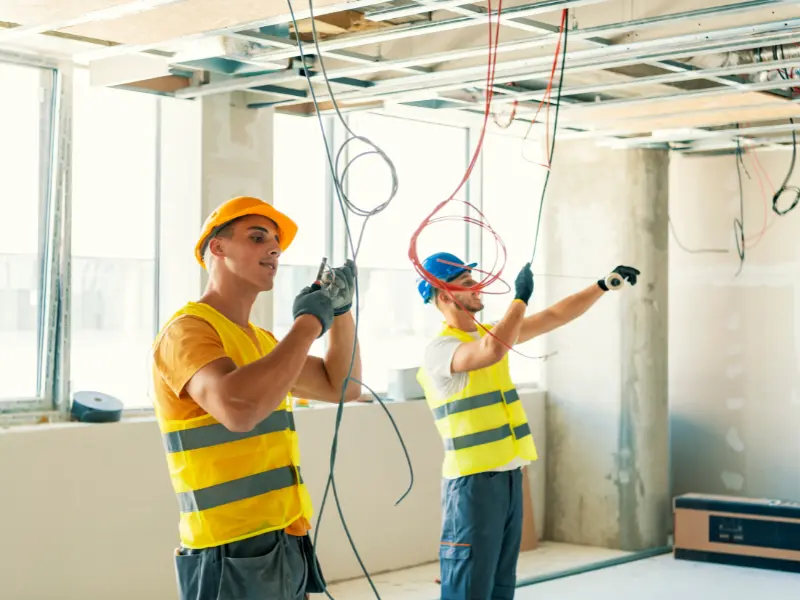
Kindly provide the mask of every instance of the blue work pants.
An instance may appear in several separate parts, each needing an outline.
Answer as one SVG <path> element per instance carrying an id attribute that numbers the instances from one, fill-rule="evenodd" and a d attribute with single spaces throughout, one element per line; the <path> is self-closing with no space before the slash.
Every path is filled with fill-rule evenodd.
<path id="1" fill-rule="evenodd" d="M 513 600 L 516 586 L 516 569 L 521 541 L 523 509 L 523 475 L 520 468 L 509 471 L 481 473 L 443 481 L 442 490 L 443 521 L 440 552 L 441 600 Z"/>

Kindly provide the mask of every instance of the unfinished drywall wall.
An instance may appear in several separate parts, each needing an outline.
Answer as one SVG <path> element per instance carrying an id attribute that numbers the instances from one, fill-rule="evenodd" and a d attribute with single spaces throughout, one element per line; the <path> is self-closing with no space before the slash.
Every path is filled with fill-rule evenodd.
<path id="1" fill-rule="evenodd" d="M 18 600 L 85 600 L 94 598 L 173 600 L 177 597 L 172 553 L 178 542 L 177 504 L 170 485 L 159 432 L 153 418 L 98 425 L 71 424 L 0 430 L 0 540 L 0 577 L 3 598 Z M 440 529 L 440 494 L 442 445 L 425 401 L 387 404 L 404 438 L 414 469 L 414 489 L 399 506 L 393 504 L 408 487 L 409 473 L 402 449 L 385 414 L 378 404 L 347 406 L 343 417 L 336 468 L 337 487 L 345 517 L 363 560 L 372 573 L 435 561 L 438 556 Z M 329 456 L 335 416 L 335 408 L 299 409 L 295 416 L 300 437 L 303 473 L 318 514 L 329 467 Z M 318 553 L 328 582 L 361 576 L 331 497 L 320 522 Z M 543 392 L 522 392 L 522 398 L 539 451 L 546 456 Z M 544 493 L 544 463 L 538 460 L 530 469 L 534 505 L 542 506 Z M 536 507 L 538 533 L 544 525 Z"/>
<path id="2" fill-rule="evenodd" d="M 740 217 L 739 183 L 735 155 L 712 157 L 673 157 L 670 172 L 670 212 L 674 234 L 670 238 L 670 286 L 669 379 L 671 421 L 673 493 L 678 494 L 690 491 L 800 500 L 800 239 L 800 208 L 780 218 L 772 210 L 772 194 L 785 178 L 790 163 L 791 150 L 744 153 L 741 173 L 744 211 L 745 262 L 738 276 L 740 262 L 734 241 L 734 220 Z M 795 169 L 793 185 L 800 185 L 800 170 Z"/>
<path id="3" fill-rule="evenodd" d="M 546 364 L 546 385 L 548 392 L 548 484 L 546 537 L 551 540 L 632 550 L 654 547 L 666 542 L 668 505 L 667 318 L 667 235 L 668 153 L 654 150 L 609 151 L 590 143 L 563 143 L 558 147 L 545 204 L 543 230 L 546 242 L 547 279 L 548 305 L 595 282 L 622 263 L 641 269 L 638 285 L 605 294 L 584 316 L 547 336 L 548 351 L 559 351 Z"/>

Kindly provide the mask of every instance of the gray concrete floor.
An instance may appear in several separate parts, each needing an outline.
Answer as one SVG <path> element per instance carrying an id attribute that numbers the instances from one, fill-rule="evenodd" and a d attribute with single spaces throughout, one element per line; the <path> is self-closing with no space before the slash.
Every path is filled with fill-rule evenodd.
<path id="1" fill-rule="evenodd" d="M 710 564 L 676 560 L 670 554 L 656 557 L 518 589 L 515 600 L 714 600 L 787 600 L 800 597 L 800 574 Z"/>

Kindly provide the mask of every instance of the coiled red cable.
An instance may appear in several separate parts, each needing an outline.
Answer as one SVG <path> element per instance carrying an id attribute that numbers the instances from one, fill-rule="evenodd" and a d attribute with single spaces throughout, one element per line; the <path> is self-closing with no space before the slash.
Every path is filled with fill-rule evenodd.
<path id="1" fill-rule="evenodd" d="M 411 237 L 408 256 L 418 275 L 436 288 L 448 294 L 455 303 L 464 308 L 454 296 L 454 292 L 471 291 L 479 291 L 483 293 L 486 288 L 501 279 L 506 263 L 507 253 L 505 245 L 497 232 L 493 229 L 479 209 L 467 201 L 454 199 L 469 179 L 482 149 L 489 119 L 492 114 L 491 106 L 493 95 L 502 5 L 502 0 L 497 3 L 496 22 L 492 22 L 492 1 L 488 0 L 489 46 L 485 101 L 484 119 L 475 151 L 463 177 L 451 195 L 436 206 L 415 231 Z M 473 269 L 485 274 L 485 277 L 471 286 L 464 286 L 444 281 L 430 273 L 423 265 L 417 253 L 417 241 L 422 232 L 430 226 L 449 220 L 457 220 L 480 226 L 493 237 L 498 251 L 492 268 L 488 271 Z M 437 215 L 446 205 L 454 201 L 464 203 L 480 217 L 457 215 Z M 551 72 L 545 98 L 549 96 L 552 86 L 561 43 L 560 38 L 556 49 L 553 68 Z M 495 336 L 469 312 L 480 328 L 503 344 L 507 348 L 520 354 L 510 345 Z M 562 11 L 561 34 L 565 30 L 567 10 Z M 543 97 L 540 108 L 545 101 Z"/>

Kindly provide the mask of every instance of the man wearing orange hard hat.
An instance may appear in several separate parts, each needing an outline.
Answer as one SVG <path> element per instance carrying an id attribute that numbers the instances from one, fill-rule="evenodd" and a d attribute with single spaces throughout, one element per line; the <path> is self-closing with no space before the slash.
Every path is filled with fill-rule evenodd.
<path id="1" fill-rule="evenodd" d="M 294 322 L 286 337 L 279 342 L 272 334 L 249 323 L 250 312 L 259 293 L 272 290 L 281 254 L 288 248 L 297 233 L 296 223 L 267 203 L 252 197 L 238 197 L 224 203 L 207 218 L 195 248 L 195 257 L 209 274 L 206 290 L 197 302 L 189 302 L 169 319 L 156 338 L 153 348 L 156 417 L 163 437 L 169 472 L 180 510 L 180 545 L 175 558 L 181 600 L 268 598 L 278 600 L 297 600 L 324 591 L 325 584 L 308 535 L 312 513 L 311 501 L 301 473 L 298 440 L 292 412 L 292 393 L 327 402 L 358 399 L 361 385 L 349 380 L 344 390 L 355 345 L 352 379 L 361 380 L 361 366 L 351 309 L 357 269 L 351 261 L 300 291 L 293 303 Z M 312 343 L 328 331 L 331 339 L 324 359 L 308 355 Z"/>

